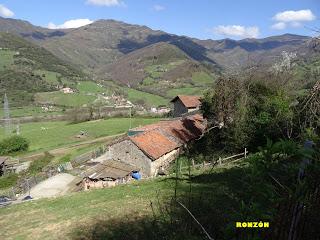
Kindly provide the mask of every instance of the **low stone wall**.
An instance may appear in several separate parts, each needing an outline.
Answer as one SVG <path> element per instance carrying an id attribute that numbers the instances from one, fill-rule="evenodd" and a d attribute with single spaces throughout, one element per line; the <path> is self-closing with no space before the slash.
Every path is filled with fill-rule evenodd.
<path id="1" fill-rule="evenodd" d="M 168 167 L 172 161 L 174 161 L 179 155 L 181 151 L 180 148 L 178 148 L 164 155 L 158 159 L 152 162 L 151 165 L 151 176 L 156 176 L 158 173 L 161 167 L 165 168 L 164 169 L 168 168 Z"/>

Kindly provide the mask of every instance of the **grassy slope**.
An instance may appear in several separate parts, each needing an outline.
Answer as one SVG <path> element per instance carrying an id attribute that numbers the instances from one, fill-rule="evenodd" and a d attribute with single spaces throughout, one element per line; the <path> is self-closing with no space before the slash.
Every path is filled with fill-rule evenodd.
<path id="1" fill-rule="evenodd" d="M 66 196 L 54 199 L 46 199 L 12 206 L 8 208 L 0 209 L 0 224 L 3 236 L 7 239 L 105 239 L 103 232 L 116 231 L 120 231 L 114 234 L 120 236 L 119 232 L 128 230 L 126 226 L 127 222 L 134 221 L 138 225 L 131 226 L 132 234 L 132 239 L 138 239 L 135 234 L 143 233 L 151 229 L 144 229 L 143 219 L 153 218 L 153 214 L 150 205 L 152 200 L 155 213 L 159 216 L 158 202 L 169 201 L 174 194 L 175 177 L 167 177 L 150 180 L 145 180 L 109 189 L 95 190 L 87 192 L 76 193 Z M 242 183 L 238 181 L 243 173 L 240 168 L 234 168 L 230 167 L 218 168 L 209 171 L 197 170 L 192 170 L 192 191 L 196 205 L 197 198 L 205 196 L 211 205 L 207 206 L 211 212 L 214 208 L 219 212 L 223 212 L 227 214 L 235 208 L 240 207 L 241 203 L 232 193 L 241 192 L 243 188 Z M 189 200 L 185 198 L 188 194 L 190 186 L 186 177 L 182 177 L 178 182 L 177 189 L 177 194 L 179 199 L 184 202 Z M 223 222 L 222 224 L 234 226 L 234 222 L 239 220 L 230 218 L 228 222 Z M 118 219 L 124 223 L 119 227 L 115 226 Z M 147 240 L 147 236 L 140 236 L 139 239 Z M 224 220 L 229 215 L 222 215 Z M 124 239 L 119 237 L 114 239 Z M 215 206 L 219 206 L 218 210 Z M 87 238 L 84 236 L 92 236 Z M 210 223 L 214 225 L 217 223 Z"/>
<path id="2" fill-rule="evenodd" d="M 10 50 L 0 50 L 0 71 L 5 69 L 8 66 L 12 65 L 14 62 L 13 57 L 14 55 L 14 51 Z"/>
<path id="3" fill-rule="evenodd" d="M 6 239 L 71 239 L 70 233 L 76 228 L 85 223 L 89 223 L 98 219 L 104 220 L 115 218 L 123 218 L 132 214 L 135 218 L 141 216 L 152 214 L 150 207 L 150 200 L 155 200 L 156 196 L 156 189 L 161 189 L 163 197 L 173 193 L 172 187 L 174 181 L 168 181 L 154 180 L 152 181 L 143 181 L 110 189 L 98 190 L 87 192 L 76 193 L 71 195 L 55 199 L 42 200 L 16 205 L 0 210 L 1 219 L 0 217 L 1 235 Z"/>
<path id="4" fill-rule="evenodd" d="M 141 91 L 133 89 L 125 88 L 125 92 L 127 92 L 128 96 L 128 100 L 134 103 L 138 103 L 143 101 L 147 106 L 154 106 L 156 107 L 162 105 L 168 105 L 169 100 L 165 98 L 157 95 L 148 93 Z"/>
<path id="5" fill-rule="evenodd" d="M 51 111 L 50 111 L 47 112 L 40 108 L 42 107 L 33 106 L 24 106 L 26 107 L 22 107 L 10 108 L 10 117 L 19 117 L 28 116 L 32 116 L 36 117 L 37 116 L 42 116 L 58 114 L 62 114 L 62 111 L 57 108 Z M 4 115 L 4 113 L 3 108 L 0 108 L 0 117 L 1 119 Z"/>
<path id="6" fill-rule="evenodd" d="M 122 83 L 122 85 L 129 85 L 134 89 L 150 93 L 156 96 L 161 96 L 169 100 L 174 95 L 169 91 L 174 90 L 181 94 L 191 94 L 198 93 L 202 90 L 213 84 L 216 74 L 205 66 L 189 57 L 182 51 L 173 45 L 165 43 L 158 43 L 132 52 L 121 58 L 110 66 L 108 66 L 111 79 L 118 83 Z M 183 88 L 191 88 L 187 90 Z"/>
<path id="7" fill-rule="evenodd" d="M 191 87 L 183 87 L 185 88 L 173 89 L 169 90 L 167 94 L 169 96 L 172 98 L 178 95 L 197 95 L 201 96 L 203 93 L 205 89 L 201 88 Z"/>
<path id="8" fill-rule="evenodd" d="M 42 150 L 42 151 L 69 144 L 93 139 L 98 137 L 115 135 L 126 132 L 129 128 L 130 124 L 130 119 L 126 118 L 112 118 L 112 119 L 97 121 L 85 122 L 77 124 L 69 124 L 63 121 L 57 122 L 47 122 L 25 123 L 20 126 L 21 135 L 26 138 L 30 141 L 30 151 L 37 151 Z M 132 118 L 132 127 L 136 127 L 142 125 L 153 123 L 160 119 Z M 81 131 L 85 131 L 88 135 L 88 137 L 80 139 L 75 137 Z M 4 139 L 4 131 L 2 127 L 0 130 L 0 139 Z M 41 128 L 46 128 L 46 130 L 41 130 Z"/>
<path id="9" fill-rule="evenodd" d="M 33 100 L 33 95 L 38 92 L 54 91 L 57 84 L 64 84 L 71 85 L 76 81 L 84 79 L 86 77 L 81 71 L 74 68 L 56 57 L 45 49 L 12 34 L 0 33 L 0 61 L 0 96 L 3 96 L 5 90 L 8 94 L 8 96 L 11 106 L 24 106 L 32 104 Z"/>
<path id="10" fill-rule="evenodd" d="M 60 106 L 72 107 L 76 107 L 81 106 L 85 104 L 89 104 L 93 102 L 96 98 L 94 95 L 88 95 L 79 93 L 67 94 L 62 93 L 64 92 L 54 91 L 56 92 L 51 92 L 37 93 L 35 96 L 35 101 L 38 103 L 48 103 Z"/>

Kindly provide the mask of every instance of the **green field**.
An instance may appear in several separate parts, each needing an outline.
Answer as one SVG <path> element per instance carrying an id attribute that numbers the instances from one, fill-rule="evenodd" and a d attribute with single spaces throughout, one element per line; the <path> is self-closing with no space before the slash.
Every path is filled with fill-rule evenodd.
<path id="1" fill-rule="evenodd" d="M 55 92 L 51 92 L 37 93 L 35 96 L 35 102 L 43 104 L 48 103 L 61 106 L 74 107 L 78 107 L 82 106 L 86 104 L 91 104 L 96 99 L 96 95 L 91 95 L 80 93 L 65 94 L 61 92 L 57 91 Z"/>
<path id="2" fill-rule="evenodd" d="M 182 88 L 172 89 L 167 92 L 167 95 L 172 98 L 178 95 L 202 95 L 204 91 L 204 89 L 203 88 L 189 87 L 186 87 Z"/>
<path id="3" fill-rule="evenodd" d="M 70 124 L 64 121 L 50 122 L 41 122 L 21 124 L 20 129 L 21 135 L 30 141 L 30 151 L 43 151 L 63 146 L 74 143 L 91 140 L 99 137 L 108 136 L 124 133 L 130 128 L 130 118 L 112 118 L 112 119 L 93 121 L 74 124 Z M 131 124 L 132 127 L 153 123 L 160 120 L 153 118 L 149 119 L 145 118 L 133 118 Z M 80 139 L 75 137 L 81 132 L 79 131 L 84 131 L 88 136 Z M 0 139 L 4 139 L 4 129 L 0 127 Z"/>
<path id="4" fill-rule="evenodd" d="M 41 107 L 33 106 L 26 106 L 24 107 L 16 107 L 10 108 L 10 117 L 15 117 L 32 116 L 34 117 L 39 116 L 43 116 L 57 114 L 62 114 L 62 111 L 58 108 L 53 109 L 55 110 L 49 111 L 44 111 Z M 4 114 L 3 108 L 0 108 L 0 118 L 3 118 Z"/>
<path id="5" fill-rule="evenodd" d="M 136 217 L 149 216 L 152 214 L 150 206 L 150 200 L 156 201 L 156 189 L 161 189 L 163 197 L 173 194 L 172 186 L 174 181 L 165 182 L 158 180 L 152 181 L 143 181 L 132 184 L 120 186 L 112 189 L 96 190 L 88 192 L 75 193 L 67 196 L 54 199 L 40 200 L 32 202 L 20 204 L 6 208 L 0 208 L 0 219 L 1 235 L 3 239 L 73 239 L 75 232 L 81 230 L 81 226 L 99 220 L 104 220 L 116 218 L 124 218 L 132 214 Z"/>
<path id="6" fill-rule="evenodd" d="M 99 94 L 103 93 L 107 91 L 107 89 L 102 86 L 100 86 L 97 84 L 93 82 L 87 81 L 80 81 L 82 82 L 78 82 L 77 87 L 80 93 L 92 93 Z"/>
<path id="7" fill-rule="evenodd" d="M 148 221 L 161 216 L 165 210 L 159 207 L 170 201 L 174 195 L 176 185 L 178 199 L 183 202 L 187 202 L 187 196 L 190 190 L 189 180 L 184 173 L 176 184 L 174 176 L 139 181 L 109 189 L 93 190 L 86 192 L 75 193 L 62 197 L 50 199 L 44 199 L 26 203 L 14 205 L 7 208 L 0 208 L 0 225 L 4 239 L 71 239 L 75 240 L 86 239 L 94 240 L 111 239 L 128 239 L 126 234 L 132 234 L 131 239 L 149 240 L 148 231 L 156 230 Z M 209 200 L 208 211 L 212 211 L 219 204 L 218 212 L 225 212 L 232 211 L 234 207 L 242 205 L 236 200 L 237 193 L 242 190 L 241 184 L 238 180 L 243 172 L 233 168 L 217 168 L 209 171 L 199 170 L 192 170 L 192 191 L 195 201 L 201 196 Z M 233 226 L 235 218 L 224 224 Z M 179 238 L 177 239 L 206 239 L 205 238 Z M 150 205 L 152 201 L 153 211 Z M 197 206 L 196 202 L 192 203 Z"/>
<path id="8" fill-rule="evenodd" d="M 14 51 L 8 50 L 2 50 L 4 49 L 0 50 L 0 71 L 3 70 L 14 63 L 14 61 L 13 57 L 15 53 Z"/>
<path id="9" fill-rule="evenodd" d="M 37 70 L 33 72 L 38 75 L 39 75 L 48 82 L 48 83 L 57 85 L 60 84 L 64 84 L 69 85 L 73 83 L 69 80 L 61 76 L 61 74 L 56 72 L 41 70 Z M 59 77 L 61 80 L 61 82 L 59 82 Z"/>
<path id="10" fill-rule="evenodd" d="M 140 102 L 145 104 L 148 106 L 154 106 L 156 107 L 162 105 L 168 105 L 169 101 L 169 100 L 163 97 L 157 95 L 144 92 L 140 91 L 130 88 L 126 88 L 125 91 L 128 95 L 128 100 L 134 103 L 140 103 Z"/>
<path id="11" fill-rule="evenodd" d="M 193 72 L 192 78 L 193 82 L 197 84 L 205 85 L 209 85 L 214 83 L 214 78 L 212 76 L 205 72 L 195 72 L 194 74 Z"/>

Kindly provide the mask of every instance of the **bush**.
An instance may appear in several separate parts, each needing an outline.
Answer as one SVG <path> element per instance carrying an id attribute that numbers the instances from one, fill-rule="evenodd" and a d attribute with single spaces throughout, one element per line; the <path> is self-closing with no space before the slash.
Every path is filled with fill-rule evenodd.
<path id="1" fill-rule="evenodd" d="M 12 136 L 1 141 L 0 144 L 0 154 L 5 155 L 3 154 L 7 154 L 21 152 L 28 150 L 29 146 L 29 144 L 28 140 L 20 136 Z"/>
<path id="2" fill-rule="evenodd" d="M 40 159 L 39 159 L 32 161 L 28 169 L 28 173 L 30 173 L 32 175 L 36 175 L 38 173 L 42 172 L 46 166 L 47 167 L 51 162 L 51 160 L 55 157 L 48 152 L 45 152 L 45 156 Z"/>
<path id="3" fill-rule="evenodd" d="M 14 173 L 13 173 L 0 177 L 0 189 L 5 189 L 13 186 L 16 185 L 18 179 L 18 175 Z"/>

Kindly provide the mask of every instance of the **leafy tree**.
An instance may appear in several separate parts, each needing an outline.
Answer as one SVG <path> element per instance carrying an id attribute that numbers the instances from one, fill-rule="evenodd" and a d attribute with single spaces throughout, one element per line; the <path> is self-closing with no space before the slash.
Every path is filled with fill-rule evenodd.
<path id="1" fill-rule="evenodd" d="M 3 154 L 8 154 L 26 151 L 29 147 L 29 143 L 28 140 L 20 136 L 12 136 L 1 141 L 0 144 L 0 154 L 5 155 Z"/>

